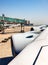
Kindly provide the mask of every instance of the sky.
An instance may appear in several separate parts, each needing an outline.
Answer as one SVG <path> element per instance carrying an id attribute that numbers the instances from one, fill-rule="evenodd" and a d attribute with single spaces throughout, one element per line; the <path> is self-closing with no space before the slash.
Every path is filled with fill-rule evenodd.
<path id="1" fill-rule="evenodd" d="M 2 16 L 2 14 L 5 14 L 5 16 L 10 17 L 17 18 L 26 19 L 31 21 L 31 23 L 40 24 L 44 23 L 47 24 L 48 24 L 48 0 L 0 0 L 0 16 Z"/>

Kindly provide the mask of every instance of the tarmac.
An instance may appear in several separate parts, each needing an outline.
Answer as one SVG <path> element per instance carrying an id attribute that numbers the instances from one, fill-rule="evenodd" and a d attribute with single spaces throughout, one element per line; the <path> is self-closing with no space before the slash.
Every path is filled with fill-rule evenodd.
<path id="1" fill-rule="evenodd" d="M 1 31 L 0 34 L 0 58 L 4 58 L 13 56 L 12 52 L 11 41 L 10 37 L 14 34 L 17 33 L 15 34 L 20 33 L 21 27 L 15 27 L 13 28 L 9 28 L 5 29 L 5 34 L 1 34 Z M 23 28 L 21 29 L 24 29 L 25 32 L 29 31 L 32 26 L 26 26 Z"/>

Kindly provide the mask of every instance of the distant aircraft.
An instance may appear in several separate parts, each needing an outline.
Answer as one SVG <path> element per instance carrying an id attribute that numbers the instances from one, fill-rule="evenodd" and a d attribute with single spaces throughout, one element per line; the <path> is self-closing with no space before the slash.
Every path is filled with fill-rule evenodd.
<path id="1" fill-rule="evenodd" d="M 7 65 L 48 65 L 48 28 L 45 30 L 44 30 L 34 42 L 28 45 L 26 46 L 28 47 L 25 47 L 13 60 Z"/>
<path id="2" fill-rule="evenodd" d="M 8 27 L 11 28 L 12 28 L 20 26 L 20 24 L 12 24 Z"/>
<path id="3" fill-rule="evenodd" d="M 4 27 L 8 28 L 12 28 L 20 26 L 20 24 L 4 24 Z"/>

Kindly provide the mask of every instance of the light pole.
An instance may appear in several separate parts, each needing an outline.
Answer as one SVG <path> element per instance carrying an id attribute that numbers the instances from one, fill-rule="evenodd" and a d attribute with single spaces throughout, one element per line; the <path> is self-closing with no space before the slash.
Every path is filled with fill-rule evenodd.
<path id="1" fill-rule="evenodd" d="M 21 32 L 24 32 L 24 25 L 22 24 L 25 24 L 21 22 Z M 23 27 L 23 28 L 22 29 L 22 27 Z"/>
<path id="2" fill-rule="evenodd" d="M 21 25 L 21 32 L 23 32 L 22 27 L 22 22 Z"/>
<path id="3" fill-rule="evenodd" d="M 3 20 L 3 32 L 2 32 L 4 35 L 4 16 L 6 15 L 2 14 Z"/>

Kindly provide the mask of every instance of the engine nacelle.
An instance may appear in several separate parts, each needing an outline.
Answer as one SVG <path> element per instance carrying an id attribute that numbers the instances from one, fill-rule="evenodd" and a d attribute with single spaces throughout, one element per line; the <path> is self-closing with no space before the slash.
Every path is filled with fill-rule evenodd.
<path id="1" fill-rule="evenodd" d="M 30 31 L 31 32 L 21 33 L 20 33 L 12 35 L 13 46 L 16 52 L 17 55 L 21 50 L 22 50 L 35 39 L 38 35 L 39 34 L 36 34 Z"/>

